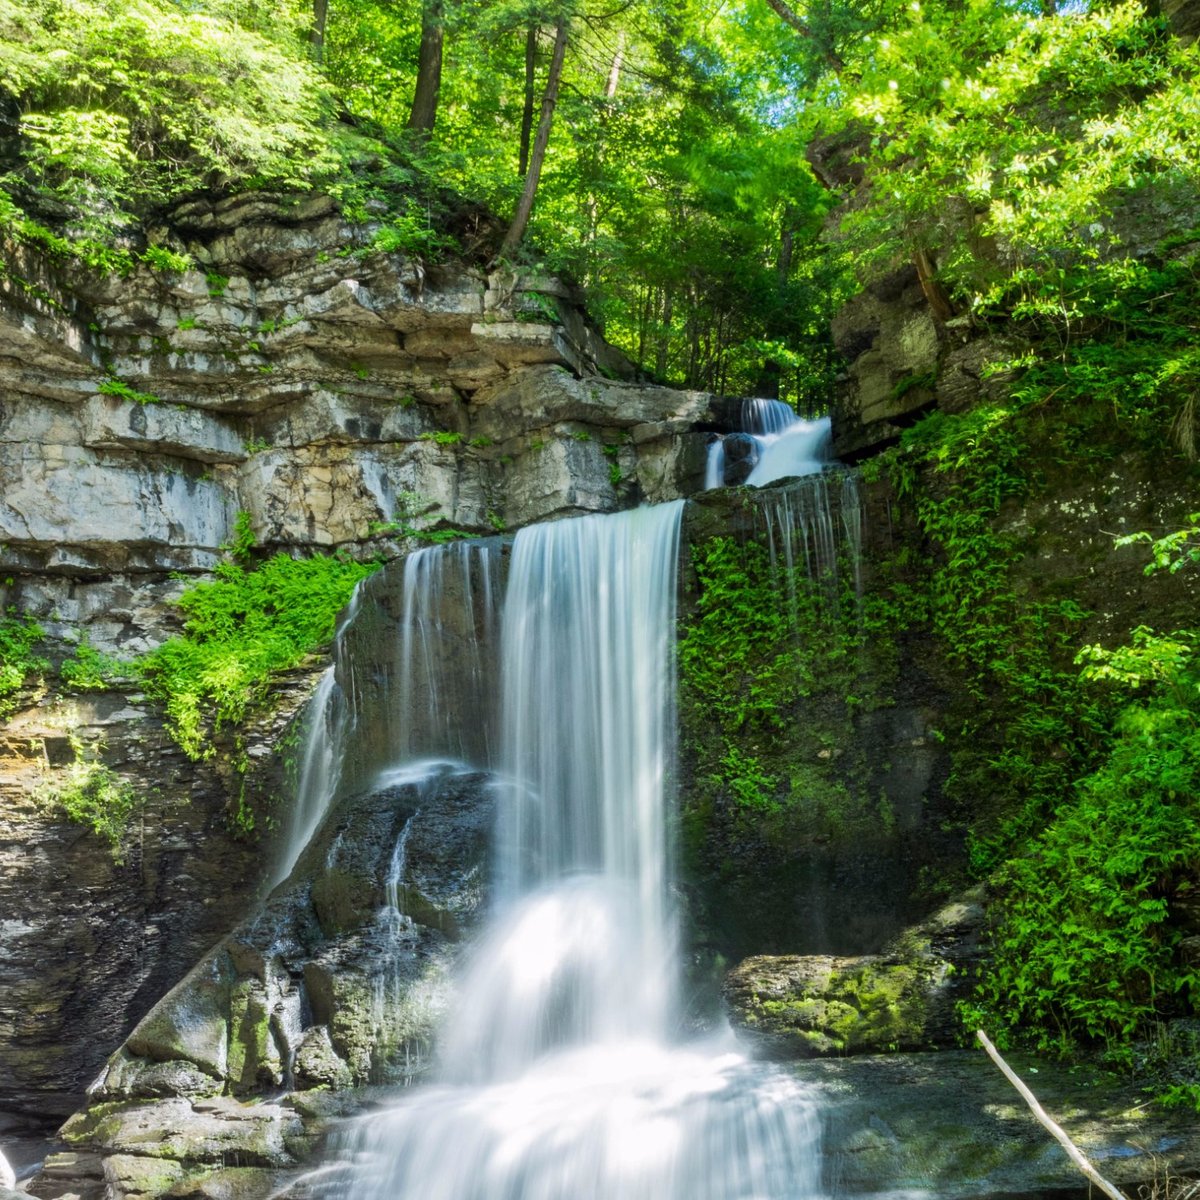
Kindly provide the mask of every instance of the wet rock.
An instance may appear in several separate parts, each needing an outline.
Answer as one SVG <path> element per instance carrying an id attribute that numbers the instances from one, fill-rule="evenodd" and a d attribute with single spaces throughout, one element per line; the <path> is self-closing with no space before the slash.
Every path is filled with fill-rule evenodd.
<path id="1" fill-rule="evenodd" d="M 88 1105 L 65 1124 L 61 1134 L 75 1149 L 97 1153 L 103 1178 L 134 1195 L 268 1195 L 275 1177 L 270 1172 L 217 1178 L 208 1167 L 287 1168 L 307 1156 L 325 1110 L 260 1101 L 283 1090 L 407 1082 L 428 1067 L 435 1028 L 445 1010 L 454 941 L 470 928 L 486 897 L 487 838 L 493 801 L 487 777 L 440 763 L 420 778 L 383 777 L 378 787 L 341 799 L 317 832 L 287 881 L 278 887 L 262 912 L 246 920 L 144 1017 L 95 1083 Z"/>
<path id="2" fill-rule="evenodd" d="M 1087 1182 L 981 1050 L 814 1059 L 793 1069 L 814 1088 L 825 1130 L 823 1157 L 826 1186 L 842 1195 L 919 1194 L 954 1200 L 980 1200 L 1000 1196 L 1085 1196 Z M 1145 1096 L 1119 1078 L 1095 1070 L 1014 1054 L 1009 1060 L 1046 1109 L 1104 1175 L 1131 1195 L 1166 1172 L 1188 1174 L 1200 1156 L 1200 1128 L 1191 1114 L 1158 1112 L 1145 1104 Z"/>
<path id="3" fill-rule="evenodd" d="M 161 717 L 137 694 L 109 692 L 68 699 L 15 716 L 0 740 L 0 1106 L 62 1118 L 75 1109 L 107 1058 L 138 1021 L 247 910 L 261 885 L 262 859 L 270 847 L 237 839 L 228 825 L 228 804 L 243 782 L 226 777 L 221 759 L 192 763 L 165 733 Z M 37 789 L 53 771 L 75 759 L 69 738 L 104 744 L 105 765 L 138 789 L 139 807 L 118 855 L 93 833 L 37 799 Z M 279 682 L 276 708 L 243 732 L 252 767 L 245 778 L 247 803 L 265 819 L 282 793 L 282 762 L 271 750 L 312 687 L 312 672 L 300 672 Z M 188 1058 L 164 1047 L 153 1061 L 165 1069 Z M 139 1095 L 142 1085 L 129 1078 L 121 1084 Z"/>
<path id="4" fill-rule="evenodd" d="M 759 442 L 749 434 L 736 432 L 727 435 L 724 440 L 725 464 L 724 483 L 729 486 L 744 484 L 759 460 Z"/>
<path id="5" fill-rule="evenodd" d="M 60 1134 L 68 1143 L 104 1147 L 108 1152 L 189 1163 L 225 1164 L 232 1161 L 248 1166 L 288 1166 L 297 1161 L 287 1147 L 287 1139 L 303 1135 L 300 1117 L 291 1109 L 268 1103 L 242 1104 L 226 1096 L 191 1102 L 181 1098 L 169 1098 L 150 1103 L 100 1104 L 68 1120 Z"/>
<path id="6" fill-rule="evenodd" d="M 322 1087 L 337 1089 L 349 1088 L 352 1081 L 351 1072 L 345 1061 L 339 1057 L 333 1047 L 327 1025 L 309 1027 L 298 1047 L 293 1067 L 296 1086 L 303 1089 Z"/>

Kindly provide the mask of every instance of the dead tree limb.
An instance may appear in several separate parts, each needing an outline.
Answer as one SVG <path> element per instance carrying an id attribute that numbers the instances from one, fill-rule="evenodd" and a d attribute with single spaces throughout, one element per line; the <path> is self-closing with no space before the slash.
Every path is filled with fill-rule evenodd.
<path id="1" fill-rule="evenodd" d="M 1112 1200 L 1129 1200 L 1122 1192 L 1099 1174 L 1090 1162 L 1070 1139 L 1063 1129 L 1048 1116 L 1031 1091 L 1008 1065 L 984 1032 L 979 1029 L 975 1035 L 991 1059 L 1020 1094 L 1035 1117 L 1057 1140 L 1073 1163 L 1089 1180 Z"/>

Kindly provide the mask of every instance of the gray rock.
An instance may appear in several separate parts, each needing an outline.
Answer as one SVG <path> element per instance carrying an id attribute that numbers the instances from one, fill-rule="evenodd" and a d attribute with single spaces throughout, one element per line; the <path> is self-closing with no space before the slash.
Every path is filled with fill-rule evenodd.
<path id="1" fill-rule="evenodd" d="M 980 1200 L 1000 1196 L 1084 1195 L 1087 1184 L 1059 1146 L 1030 1113 L 1018 1095 L 980 1050 L 813 1060 L 793 1068 L 814 1090 L 824 1128 L 823 1160 L 826 1185 L 844 1195 L 917 1194 L 948 1200 Z M 1190 1175 L 1200 1155 L 1200 1128 L 1192 1115 L 1151 1110 L 1142 1094 L 1110 1074 L 1015 1054 L 1009 1060 L 1046 1109 L 1105 1176 L 1133 1196 L 1139 1185 L 1162 1179 L 1165 1171 Z"/>

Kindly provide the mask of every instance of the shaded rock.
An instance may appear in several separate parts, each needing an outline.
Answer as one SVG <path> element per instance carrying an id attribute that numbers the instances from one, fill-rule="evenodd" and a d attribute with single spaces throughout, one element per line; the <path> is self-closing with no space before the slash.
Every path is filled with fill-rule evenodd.
<path id="1" fill-rule="evenodd" d="M 339 1057 L 333 1047 L 327 1025 L 313 1026 L 306 1030 L 297 1051 L 293 1067 L 296 1086 L 303 1089 L 322 1087 L 341 1089 L 349 1087 L 352 1079 L 351 1072 L 345 1061 Z"/>
<path id="2" fill-rule="evenodd" d="M 725 466 L 724 483 L 729 486 L 743 484 L 752 472 L 760 458 L 759 442 L 749 434 L 735 432 L 726 436 L 724 440 Z"/>
<path id="3" fill-rule="evenodd" d="M 126 1098 L 176 1096 L 204 1111 L 206 1093 L 263 1094 L 296 1078 L 302 1087 L 365 1082 L 412 1076 L 428 1059 L 435 1024 L 444 1008 L 447 971 L 454 952 L 450 940 L 466 931 L 485 900 L 485 868 L 493 798 L 485 777 L 440 763 L 419 779 L 391 782 L 339 802 L 312 840 L 287 882 L 278 888 L 265 908 L 224 940 L 140 1022 L 93 1088 L 93 1113 Z M 82 1119 L 78 1129 L 109 1151 L 122 1148 L 105 1140 L 108 1128 Z"/>
<path id="4" fill-rule="evenodd" d="M 428 1066 L 435 1028 L 444 1011 L 454 938 L 467 930 L 486 896 L 485 865 L 492 798 L 486 777 L 445 763 L 382 777 L 378 786 L 338 802 L 264 910 L 242 923 L 142 1020 L 93 1086 L 89 1105 L 70 1119 L 60 1133 L 72 1146 L 97 1153 L 103 1179 L 129 1196 L 267 1196 L 276 1186 L 272 1170 L 293 1167 L 309 1153 L 326 1109 L 239 1100 L 292 1088 L 347 1088 L 368 1083 L 407 1082 Z"/>
<path id="5" fill-rule="evenodd" d="M 71 698 L 17 715 L 0 736 L 0 1106 L 62 1119 L 76 1108 L 109 1055 L 145 1013 L 246 913 L 261 885 L 263 846 L 236 838 L 228 825 L 227 806 L 244 781 L 228 779 L 222 759 L 191 763 L 164 730 L 161 716 L 139 695 L 116 691 Z M 74 760 L 70 737 L 104 745 L 104 764 L 138 789 L 139 803 L 119 862 L 103 839 L 36 799 L 38 787 Z M 264 819 L 283 793 L 282 762 L 274 750 L 290 718 L 310 694 L 313 672 L 299 671 L 278 681 L 274 707 L 242 732 L 251 767 L 244 779 L 246 805 Z M 117 603 L 135 620 L 142 602 L 136 593 Z M 191 1060 L 164 1048 L 156 1062 Z"/>
<path id="6" fill-rule="evenodd" d="M 289 1138 L 302 1136 L 303 1130 L 298 1113 L 278 1105 L 263 1103 L 245 1105 L 225 1096 L 191 1102 L 179 1097 L 138 1104 L 100 1104 L 71 1118 L 63 1127 L 60 1135 L 70 1143 L 104 1147 L 108 1152 L 192 1163 L 224 1164 L 231 1161 L 250 1166 L 288 1166 L 296 1161 L 286 1144 Z"/>

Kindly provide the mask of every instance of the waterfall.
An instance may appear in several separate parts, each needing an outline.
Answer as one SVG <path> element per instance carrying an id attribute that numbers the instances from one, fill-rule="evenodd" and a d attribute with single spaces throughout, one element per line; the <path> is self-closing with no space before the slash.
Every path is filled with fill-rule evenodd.
<path id="1" fill-rule="evenodd" d="M 346 740 L 350 727 L 350 711 L 337 680 L 335 666 L 330 666 L 322 675 L 307 706 L 303 723 L 304 733 L 294 800 L 268 886 L 268 891 L 286 879 L 326 814 L 338 789 L 344 760 Z M 350 628 L 359 612 L 362 583 L 356 586 L 339 626 L 334 645 L 334 660 L 338 659 L 346 632 Z"/>
<path id="2" fill-rule="evenodd" d="M 398 610 L 392 611 L 375 596 L 371 578 L 357 585 L 334 640 L 334 664 L 324 672 L 306 710 L 295 796 L 269 887 L 284 882 L 338 795 L 374 779 L 381 769 L 418 759 L 442 757 L 486 767 L 492 763 L 492 706 L 488 701 L 495 671 L 491 656 L 497 622 L 496 587 L 501 552 L 493 539 L 422 548 L 405 558 Z M 347 647 L 351 640 L 379 644 L 378 660 L 363 663 Z"/>
<path id="3" fill-rule="evenodd" d="M 612 516 L 587 517 L 521 530 L 513 551 L 501 628 L 501 796 L 497 854 L 498 902 L 485 931 L 466 956 L 453 1013 L 442 1034 L 440 1083 L 411 1090 L 389 1108 L 351 1123 L 331 1146 L 336 1162 L 311 1180 L 317 1196 L 353 1200 L 805 1200 L 820 1195 L 819 1123 L 807 1092 L 785 1072 L 746 1061 L 727 1034 L 689 1043 L 682 1039 L 670 878 L 670 787 L 674 734 L 673 640 L 681 502 Z"/>
<path id="4" fill-rule="evenodd" d="M 705 490 L 725 485 L 728 477 L 727 461 L 734 476 L 728 481 L 757 487 L 789 477 L 819 473 L 830 460 L 831 425 L 828 417 L 807 420 L 800 418 L 789 405 L 779 400 L 763 399 L 747 399 L 742 401 L 739 413 L 740 434 L 735 435 L 739 458 L 731 463 L 732 454 L 726 450 L 727 438 L 717 438 L 710 444 L 706 461 Z"/>

